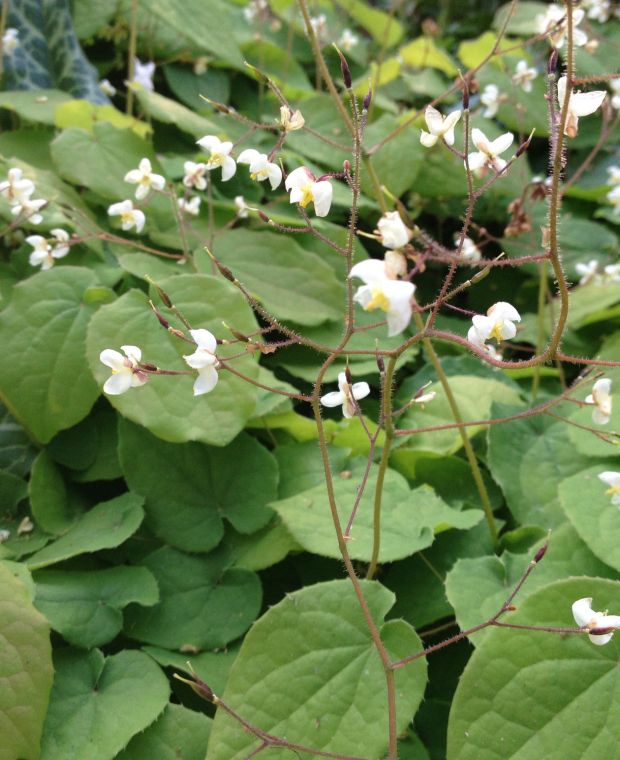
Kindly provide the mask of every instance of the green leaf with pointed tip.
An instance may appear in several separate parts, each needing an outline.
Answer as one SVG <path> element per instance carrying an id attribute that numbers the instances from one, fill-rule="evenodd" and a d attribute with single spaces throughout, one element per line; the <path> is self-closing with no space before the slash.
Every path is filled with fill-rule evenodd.
<path id="1" fill-rule="evenodd" d="M 143 495 L 146 501 L 147 522 L 155 533 L 172 545 L 187 551 L 208 551 L 216 546 L 224 534 L 224 517 L 241 533 L 251 533 L 265 526 L 274 514 L 265 505 L 276 497 L 278 473 L 275 459 L 262 445 L 246 434 L 242 434 L 226 447 L 208 447 L 198 443 L 172 444 L 157 439 L 141 428 L 123 420 L 120 427 L 120 454 L 124 474 L 131 489 Z M 166 473 L 164 480 L 160 476 L 162 472 Z"/>
<path id="2" fill-rule="evenodd" d="M 620 701 L 615 698 L 618 682 L 619 636 L 605 646 L 594 646 L 585 635 L 560 636 L 536 631 L 495 629 L 491 631 L 469 661 L 460 679 L 451 710 L 448 733 L 448 760 L 515 760 L 583 758 L 614 757 L 620 742 Z M 571 611 L 572 603 L 582 597 L 593 597 L 594 610 L 620 610 L 620 582 L 594 578 L 578 578 L 553 583 L 534 592 L 509 619 L 514 623 L 541 626 L 575 626 Z"/>
<path id="3" fill-rule="evenodd" d="M 106 658 L 97 648 L 86 652 L 69 649 L 58 650 L 54 659 L 56 673 L 43 735 L 40 760 L 68 760 L 72 758 L 87 758 L 91 760 L 111 760 L 125 747 L 131 738 L 149 726 L 164 709 L 168 701 L 169 687 L 167 679 L 156 663 L 144 653 L 137 651 L 124 651 Z"/>
<path id="4" fill-rule="evenodd" d="M 157 662 L 164 667 L 173 669 L 191 676 L 193 671 L 212 688 L 216 694 L 222 694 L 224 690 L 229 671 L 238 653 L 238 645 L 234 644 L 222 650 L 202 652 L 194 655 L 190 652 L 177 652 L 151 646 L 145 646 L 141 649 L 148 654 Z"/>
<path id="5" fill-rule="evenodd" d="M 384 479 L 382 510 L 382 526 L 380 562 L 388 562 L 403 558 L 431 545 L 434 539 L 434 533 L 453 527 L 466 529 L 478 523 L 484 514 L 479 510 L 457 511 L 450 508 L 426 485 L 411 491 L 404 478 L 389 468 Z M 325 487 L 323 484 L 271 504 L 280 515 L 293 537 L 306 550 L 323 556 L 341 558 L 335 534 Z M 354 522 L 348 547 L 352 559 L 370 561 L 373 548 L 373 505 L 378 466 L 373 465 Z M 334 480 L 334 492 L 342 526 L 346 526 L 354 504 L 359 483 L 359 470 L 356 475 Z"/>
<path id="6" fill-rule="evenodd" d="M 160 591 L 160 602 L 151 608 L 131 606 L 125 611 L 125 633 L 133 638 L 165 648 L 192 651 L 222 647 L 244 633 L 258 614 L 261 602 L 261 587 L 259 579 L 252 571 L 228 568 L 228 559 L 220 554 L 203 557 L 186 555 L 170 547 L 164 547 L 147 556 L 141 563 L 155 575 Z"/>
<path id="7" fill-rule="evenodd" d="M 70 427 L 85 417 L 100 392 L 84 360 L 86 330 L 89 320 L 99 304 L 86 304 L 84 298 L 86 290 L 97 283 L 95 275 L 87 269 L 67 266 L 55 270 L 39 273 L 21 282 L 14 288 L 11 303 L 4 311 L 0 329 L 0 341 L 6 354 L 12 360 L 0 362 L 0 394 L 4 403 L 15 417 L 41 442 L 47 442 L 60 430 Z"/>
<path id="8" fill-rule="evenodd" d="M 7 563 L 0 562 L 0 671 L 2 675 L 0 693 L 0 760 L 38 760 L 40 739 L 53 677 L 48 624 L 42 615 L 33 607 L 28 589 L 14 574 Z"/>
<path id="9" fill-rule="evenodd" d="M 135 532 L 141 523 L 145 513 L 142 508 L 143 498 L 131 493 L 126 493 L 120 496 L 97 505 L 84 514 L 65 534 L 30 557 L 26 564 L 33 570 L 51 565 L 81 554 L 94 552 L 107 548 L 112 548 L 120 545 Z"/>
<path id="10" fill-rule="evenodd" d="M 71 495 L 66 486 L 61 472 L 46 450 L 42 450 L 34 462 L 29 483 L 29 492 L 32 514 L 36 522 L 42 530 L 56 535 L 64 533 L 75 521 L 79 514 L 79 505 Z"/>
<path id="11" fill-rule="evenodd" d="M 191 389 L 196 376 L 152 377 L 146 385 L 119 396 L 108 397 L 111 404 L 125 417 L 145 427 L 164 440 L 179 442 L 195 440 L 218 446 L 226 445 L 241 431 L 254 410 L 256 390 L 251 384 L 225 371 L 220 371 L 218 385 L 212 392 L 199 397 L 193 397 Z M 192 352 L 192 346 L 167 336 L 153 315 L 146 296 L 141 291 L 131 290 L 112 304 L 102 307 L 89 326 L 87 345 L 87 357 L 95 378 L 102 385 L 110 371 L 99 362 L 100 352 L 106 348 L 117 348 L 122 345 L 138 345 L 142 350 L 142 360 L 170 370 L 189 371 L 181 356 Z M 210 329 L 218 338 L 222 333 L 222 319 L 247 335 L 258 328 L 254 317 L 242 295 L 228 282 L 211 276 L 184 274 L 157 282 L 194 327 Z M 234 361 L 234 369 L 253 379 L 257 376 L 258 368 L 254 358 L 243 357 Z M 220 357 L 238 353 L 236 345 L 217 348 Z"/>
<path id="12" fill-rule="evenodd" d="M 141 159 L 147 157 L 152 163 L 154 172 L 161 172 L 158 162 L 151 144 L 138 136 L 130 129 L 120 129 L 108 123 L 95 123 L 91 132 L 74 127 L 63 130 L 51 144 L 52 157 L 60 175 L 72 183 L 89 188 L 105 198 L 117 200 L 133 196 L 133 187 L 123 181 L 127 172 L 137 167 Z"/>
<path id="13" fill-rule="evenodd" d="M 474 626 L 499 610 L 510 592 L 543 542 L 539 542 L 536 547 L 523 554 L 504 553 L 501 558 L 493 556 L 459 559 L 446 577 L 446 595 L 455 612 L 459 626 L 463 630 Z M 570 524 L 564 524 L 552 533 L 548 549 L 542 561 L 537 565 L 519 594 L 517 605 L 540 587 L 571 575 L 586 575 L 602 577 L 615 577 L 614 571 L 599 560 L 589 549 Z M 489 633 L 488 629 L 477 633 L 471 639 L 472 644 L 478 648 Z"/>
<path id="14" fill-rule="evenodd" d="M 304 249 L 291 239 L 278 234 L 239 229 L 224 233 L 217 238 L 214 253 L 265 307 L 278 318 L 290 320 L 302 325 L 317 325 L 328 320 L 342 318 L 344 288 L 338 281 L 332 268 L 317 255 Z M 199 261 L 199 266 L 212 268 L 211 262 L 204 256 Z"/>
<path id="15" fill-rule="evenodd" d="M 88 648 L 99 646 L 112 640 L 119 632 L 123 626 L 122 608 L 133 602 L 146 606 L 155 604 L 159 597 L 157 584 L 152 574 L 144 567 L 119 566 L 100 570 L 77 571 L 43 570 L 35 572 L 36 592 L 35 605 L 48 619 L 54 630 L 58 631 L 69 643 L 79 647 Z"/>
<path id="16" fill-rule="evenodd" d="M 509 509 L 520 523 L 552 528 L 566 520 L 558 502 L 558 485 L 562 480 L 583 468 L 583 455 L 576 451 L 568 438 L 565 425 L 540 415 L 499 425 L 490 426 L 488 434 L 488 464 L 494 478 L 503 490 Z M 521 410 L 499 405 L 493 409 L 493 415 L 508 414 Z"/>
<path id="17" fill-rule="evenodd" d="M 387 750 L 387 714 L 384 672 L 353 589 L 348 580 L 338 580 L 307 587 L 294 592 L 266 612 L 254 625 L 246 637 L 231 672 L 222 698 L 251 723 L 272 734 L 328 752 L 355 753 L 370 758 L 382 758 Z M 378 583 L 362 581 L 362 589 L 371 615 L 381 630 L 382 638 L 391 656 L 397 660 L 422 648 L 414 629 L 402 621 L 382 622 L 394 600 L 394 595 Z M 240 760 L 259 744 L 258 740 L 219 710 L 213 725 L 207 760 Z M 398 731 L 406 727 L 422 698 L 426 679 L 426 662 L 421 659 L 395 673 Z M 281 758 L 281 750 L 269 750 L 260 753 L 268 760 Z"/>
<path id="18" fill-rule="evenodd" d="M 212 722 L 210 718 L 205 715 L 176 704 L 169 704 L 159 718 L 142 733 L 135 736 L 124 750 L 114 760 L 185 760 L 204 760 Z"/>
<path id="19" fill-rule="evenodd" d="M 577 532 L 595 555 L 606 564 L 620 571 L 620 506 L 612 504 L 610 495 L 606 493 L 609 486 L 599 479 L 598 475 L 606 470 L 604 464 L 582 471 L 560 483 L 559 490 L 559 500 L 564 511 Z"/>

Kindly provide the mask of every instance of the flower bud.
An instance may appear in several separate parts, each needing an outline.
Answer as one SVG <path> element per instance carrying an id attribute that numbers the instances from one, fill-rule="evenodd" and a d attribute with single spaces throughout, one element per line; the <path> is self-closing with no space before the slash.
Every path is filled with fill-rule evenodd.
<path id="1" fill-rule="evenodd" d="M 363 100 L 363 110 L 367 111 L 369 109 L 372 98 L 372 91 L 370 88 L 368 92 L 366 95 Z"/>
<path id="2" fill-rule="evenodd" d="M 216 265 L 221 274 L 228 280 L 234 283 L 236 280 L 231 270 L 220 262 L 218 260 L 214 259 Z"/>
<path id="3" fill-rule="evenodd" d="M 463 110 L 468 110 L 469 108 L 469 88 L 466 82 L 465 82 L 463 87 L 462 102 L 462 106 Z"/>
<path id="4" fill-rule="evenodd" d="M 380 374 L 384 374 L 385 372 L 385 364 L 384 360 L 382 356 L 378 355 L 376 359 L 377 366 Z"/>
<path id="5" fill-rule="evenodd" d="M 271 221 L 270 217 L 262 211 L 258 210 L 257 212 L 260 219 L 266 223 L 270 223 Z"/>
<path id="6" fill-rule="evenodd" d="M 346 380 L 349 385 L 352 385 L 352 376 L 349 368 L 348 365 L 345 368 L 345 374 Z"/>
<path id="7" fill-rule="evenodd" d="M 533 560 L 534 563 L 537 563 L 541 561 L 545 555 L 547 551 L 549 545 L 547 541 L 539 550 L 538 550 Z"/>
<path id="8" fill-rule="evenodd" d="M 554 75 L 557 69 L 558 59 L 558 52 L 556 48 L 554 48 L 551 54 L 548 62 L 547 71 L 549 75 Z"/>
<path id="9" fill-rule="evenodd" d="M 352 78 L 350 69 L 347 61 L 345 57 L 341 51 L 335 46 L 337 51 L 340 58 L 341 68 L 344 84 L 346 89 L 350 89 L 352 85 Z"/>

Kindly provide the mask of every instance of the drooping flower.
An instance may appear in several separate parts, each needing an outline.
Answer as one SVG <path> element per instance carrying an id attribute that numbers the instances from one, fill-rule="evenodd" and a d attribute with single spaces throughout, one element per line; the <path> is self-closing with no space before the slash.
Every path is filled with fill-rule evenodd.
<path id="1" fill-rule="evenodd" d="M 108 216 L 120 216 L 122 230 L 127 231 L 135 227 L 136 233 L 140 233 L 144 227 L 145 223 L 145 215 L 140 209 L 135 209 L 131 200 L 127 199 L 109 206 L 108 211 Z"/>
<path id="2" fill-rule="evenodd" d="M 345 28 L 342 33 L 338 41 L 338 45 L 343 51 L 348 52 L 353 48 L 358 45 L 359 41 L 359 37 L 353 33 L 349 28 Z"/>
<path id="3" fill-rule="evenodd" d="M 389 279 L 397 279 L 400 277 L 405 277 L 407 273 L 407 260 L 403 253 L 399 250 L 387 249 L 384 255 L 384 265 L 386 277 Z"/>
<path id="4" fill-rule="evenodd" d="M 572 91 L 569 98 L 568 107 L 568 112 L 564 132 L 565 135 L 571 138 L 577 137 L 578 132 L 578 118 L 593 114 L 601 105 L 607 94 L 607 91 L 599 91 L 583 92 Z M 567 83 L 567 77 L 563 76 L 558 80 L 557 87 L 558 100 L 560 109 L 563 109 L 566 95 Z"/>
<path id="5" fill-rule="evenodd" d="M 207 185 L 207 180 L 205 176 L 207 169 L 206 163 L 198 163 L 191 161 L 186 161 L 184 164 L 184 170 L 183 185 L 188 188 L 194 188 L 197 190 L 204 190 Z"/>
<path id="6" fill-rule="evenodd" d="M 606 490 L 606 495 L 611 496 L 611 503 L 620 507 L 620 472 L 606 471 L 598 475 L 599 479 L 610 487 Z"/>
<path id="7" fill-rule="evenodd" d="M 125 344 L 121 349 L 125 356 L 113 349 L 105 349 L 100 354 L 100 361 L 112 369 L 112 374 L 106 381 L 102 390 L 109 395 L 119 395 L 134 387 L 143 386 L 148 380 L 148 374 L 139 368 L 142 354 L 140 347 Z"/>
<path id="8" fill-rule="evenodd" d="M 135 193 L 135 199 L 140 200 L 145 199 L 151 189 L 158 191 L 162 191 L 165 187 L 165 178 L 161 175 L 153 173 L 151 163 L 148 158 L 143 158 L 139 163 L 138 169 L 131 170 L 124 176 L 124 181 L 137 186 Z"/>
<path id="9" fill-rule="evenodd" d="M 405 246 L 411 239 L 413 233 L 404 223 L 398 211 L 385 212 L 378 222 L 376 232 L 383 246 L 390 249 L 396 249 Z"/>
<path id="10" fill-rule="evenodd" d="M 342 405 L 343 416 L 346 418 L 351 418 L 356 415 L 357 407 L 356 402 L 368 396 L 370 392 L 370 388 L 367 382 L 361 382 L 350 384 L 347 380 L 346 372 L 341 372 L 338 376 L 338 381 L 339 391 L 330 392 L 320 398 L 320 403 L 324 406 L 332 408 Z"/>
<path id="11" fill-rule="evenodd" d="M 221 366 L 216 356 L 217 341 L 213 334 L 205 329 L 190 330 L 190 334 L 197 347 L 194 353 L 183 357 L 188 366 L 198 371 L 198 376 L 193 385 L 193 392 L 194 396 L 202 395 L 213 390 L 218 381 L 217 367 Z"/>
<path id="12" fill-rule="evenodd" d="M 282 105 L 280 108 L 280 123 L 285 132 L 289 132 L 301 129 L 305 124 L 305 120 L 300 110 L 299 109 L 292 111 L 287 105 Z"/>
<path id="13" fill-rule="evenodd" d="M 600 283 L 601 279 L 598 260 L 592 259 L 586 263 L 581 262 L 575 263 L 575 269 L 580 278 L 578 285 L 582 286 L 586 285 L 591 282 Z"/>
<path id="14" fill-rule="evenodd" d="M 7 199 L 10 204 L 13 205 L 20 203 L 31 196 L 35 189 L 34 182 L 29 179 L 23 178 L 23 173 L 21 169 L 17 167 L 13 167 L 8 170 L 7 179 L 0 183 L 0 195 Z"/>
<path id="15" fill-rule="evenodd" d="M 290 192 L 290 203 L 298 203 L 304 209 L 313 202 L 316 216 L 325 217 L 329 212 L 331 206 L 333 190 L 331 184 L 328 180 L 317 180 L 313 174 L 304 165 L 296 169 L 287 176 L 285 183 L 286 190 Z"/>
<path id="16" fill-rule="evenodd" d="M 155 63 L 151 61 L 143 63 L 136 57 L 134 60 L 134 66 L 133 83 L 138 84 L 150 91 L 154 90 L 153 78 L 155 70 Z"/>
<path id="17" fill-rule="evenodd" d="M 469 169 L 478 176 L 483 176 L 490 166 L 497 172 L 501 171 L 506 167 L 507 162 L 498 156 L 507 150 L 512 144 L 514 138 L 511 133 L 504 133 L 491 142 L 480 129 L 474 128 L 472 131 L 472 142 L 479 151 L 470 153 L 468 156 Z"/>
<path id="18" fill-rule="evenodd" d="M 70 248 L 67 244 L 69 240 L 69 234 L 63 229 L 57 228 L 50 231 L 56 244 L 52 245 L 46 238 L 39 235 L 34 235 L 26 237 L 26 242 L 34 247 L 29 257 L 29 264 L 32 266 L 40 266 L 43 271 L 50 269 L 54 265 L 55 260 L 65 257 L 69 252 Z"/>
<path id="19" fill-rule="evenodd" d="M 529 67 L 527 61 L 521 59 L 516 66 L 515 72 L 512 78 L 513 83 L 518 86 L 521 86 L 524 92 L 528 93 L 532 91 L 532 81 L 537 77 L 538 73 L 536 69 L 532 67 Z"/>
<path id="20" fill-rule="evenodd" d="M 5 30 L 2 39 L 2 48 L 3 54 L 10 57 L 20 45 L 19 34 L 19 30 L 15 28 L 10 27 Z"/>
<path id="21" fill-rule="evenodd" d="M 40 224 L 43 220 L 43 216 L 39 213 L 42 208 L 47 205 L 48 201 L 44 199 L 33 199 L 26 197 L 22 197 L 19 202 L 12 206 L 11 211 L 12 215 L 17 216 L 23 216 L 24 220 L 34 225 Z"/>
<path id="22" fill-rule="evenodd" d="M 506 302 L 497 302 L 488 309 L 486 315 L 474 315 L 472 319 L 472 326 L 468 332 L 468 341 L 482 348 L 488 340 L 495 339 L 498 343 L 515 337 L 517 329 L 513 322 L 521 322 L 521 317 L 517 310 L 510 304 Z"/>
<path id="23" fill-rule="evenodd" d="M 222 181 L 226 181 L 232 178 L 236 171 L 236 164 L 234 159 L 229 155 L 234 143 L 228 141 L 221 142 L 218 137 L 213 135 L 207 135 L 196 142 L 200 146 L 210 153 L 210 157 L 206 164 L 206 168 L 210 171 L 219 167 L 222 167 Z"/>
<path id="24" fill-rule="evenodd" d="M 177 203 L 179 208 L 183 213 L 194 216 L 198 216 L 200 210 L 201 200 L 200 196 L 194 196 L 187 200 L 185 198 L 181 197 L 177 199 Z"/>
<path id="25" fill-rule="evenodd" d="M 586 397 L 585 404 L 594 405 L 592 412 L 592 418 L 594 423 L 602 425 L 606 424 L 610 421 L 612 409 L 612 397 L 610 393 L 612 381 L 608 378 L 600 378 L 594 382 L 591 394 Z"/>
<path id="26" fill-rule="evenodd" d="M 277 164 L 269 161 L 267 155 L 251 148 L 243 151 L 237 158 L 238 163 L 249 165 L 250 177 L 254 180 L 261 182 L 268 179 L 272 190 L 275 190 L 279 185 L 282 179 L 282 170 Z"/>
<path id="27" fill-rule="evenodd" d="M 353 266 L 349 276 L 359 278 L 366 284 L 359 287 L 354 296 L 354 301 L 358 303 L 367 311 L 378 309 L 386 313 L 388 328 L 388 336 L 397 335 L 407 327 L 411 319 L 412 313 L 412 307 L 411 300 L 415 291 L 415 285 L 408 281 L 391 279 L 387 276 L 385 264 L 377 259 L 368 259 Z"/>
<path id="28" fill-rule="evenodd" d="M 501 100 L 499 89 L 495 84 L 488 84 L 484 89 L 480 96 L 480 100 L 486 108 L 483 112 L 483 116 L 487 118 L 493 118 L 497 113 Z"/>
<path id="29" fill-rule="evenodd" d="M 562 5 L 552 3 L 547 8 L 546 12 L 537 16 L 535 20 L 538 34 L 547 34 L 550 42 L 552 46 L 558 49 L 563 47 L 567 29 L 567 17 L 566 8 Z M 585 15 L 585 11 L 580 8 L 575 8 L 572 13 L 573 37 L 573 44 L 580 47 L 586 45 L 588 41 L 586 33 L 577 28 L 582 21 Z"/>
<path id="30" fill-rule="evenodd" d="M 603 645 L 607 643 L 612 639 L 614 631 L 620 628 L 620 616 L 616 615 L 608 615 L 607 612 L 596 612 L 592 610 L 592 598 L 582 598 L 573 603 L 572 608 L 572 613 L 576 623 L 580 628 L 584 628 L 588 630 L 605 629 L 612 629 L 608 633 L 596 634 L 589 633 L 589 638 L 592 643 L 596 645 Z"/>
<path id="31" fill-rule="evenodd" d="M 608 178 L 608 184 L 613 186 L 620 185 L 620 166 L 613 165 L 607 168 Z"/>
<path id="32" fill-rule="evenodd" d="M 249 213 L 249 209 L 247 205 L 243 196 L 239 195 L 234 198 L 234 204 L 236 209 L 236 213 L 238 218 L 243 219 L 248 218 Z"/>
<path id="33" fill-rule="evenodd" d="M 420 138 L 421 144 L 426 147 L 432 147 L 439 139 L 443 139 L 448 145 L 453 146 L 455 139 L 454 128 L 461 116 L 461 110 L 453 111 L 444 117 L 438 110 L 431 106 L 427 106 L 425 110 L 425 119 L 429 132 L 421 131 Z"/>
<path id="34" fill-rule="evenodd" d="M 106 95 L 112 97 L 116 95 L 117 89 L 110 83 L 108 79 L 104 78 L 99 83 L 99 89 Z"/>

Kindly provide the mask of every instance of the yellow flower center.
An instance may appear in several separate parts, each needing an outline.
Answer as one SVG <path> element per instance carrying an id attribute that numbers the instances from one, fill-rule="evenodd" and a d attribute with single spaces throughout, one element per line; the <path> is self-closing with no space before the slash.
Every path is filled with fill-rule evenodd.
<path id="1" fill-rule="evenodd" d="M 490 338 L 495 338 L 499 342 L 503 341 L 502 330 L 503 324 L 500 322 L 496 322 L 494 325 L 489 337 Z"/>
<path id="2" fill-rule="evenodd" d="M 620 485 L 614 485 L 609 488 L 605 493 L 607 494 L 605 495 L 611 496 L 616 494 L 620 494 Z"/>
<path id="3" fill-rule="evenodd" d="M 312 184 L 307 184 L 301 188 L 302 194 L 302 198 L 299 203 L 302 208 L 306 208 L 313 200 L 312 189 Z"/>
<path id="4" fill-rule="evenodd" d="M 134 216 L 133 211 L 126 211 L 128 212 L 123 212 L 121 215 L 121 222 L 124 223 L 129 224 L 133 224 L 134 220 Z"/>
<path id="5" fill-rule="evenodd" d="M 212 152 L 208 164 L 211 167 L 216 167 L 221 166 L 224 160 L 224 154 L 217 152 Z"/>
<path id="6" fill-rule="evenodd" d="M 260 180 L 264 179 L 269 176 L 268 175 L 267 170 L 263 168 L 256 172 L 251 173 L 250 176 L 252 180 Z M 302 205 L 304 205 L 303 202 Z"/>
<path id="7" fill-rule="evenodd" d="M 389 311 L 390 304 L 389 299 L 381 289 L 372 289 L 372 298 L 364 308 L 367 311 L 379 309 L 385 312 Z"/>

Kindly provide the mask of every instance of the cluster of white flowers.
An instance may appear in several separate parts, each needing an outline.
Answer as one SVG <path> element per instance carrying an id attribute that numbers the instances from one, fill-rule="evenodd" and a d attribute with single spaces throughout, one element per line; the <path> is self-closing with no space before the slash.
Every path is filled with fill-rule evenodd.
<path id="1" fill-rule="evenodd" d="M 8 169 L 7 179 L 0 183 L 0 195 L 10 203 L 12 216 L 24 217 L 24 220 L 36 226 L 42 222 L 43 217 L 40 211 L 48 202 L 43 199 L 35 199 L 31 198 L 35 190 L 35 185 L 33 181 L 24 177 L 21 169 L 16 167 Z"/>
<path id="2" fill-rule="evenodd" d="M 31 266 L 40 266 L 42 270 L 48 270 L 54 265 L 55 261 L 64 257 L 69 253 L 70 248 L 69 244 L 70 234 L 61 228 L 51 229 L 51 241 L 40 235 L 34 235 L 26 237 L 26 242 L 32 246 L 33 250 L 29 257 L 29 262 Z"/>
<path id="3" fill-rule="evenodd" d="M 497 302 L 488 309 L 486 315 L 473 315 L 472 323 L 467 336 L 469 342 L 480 348 L 484 348 L 488 351 L 490 347 L 486 345 L 487 341 L 494 339 L 499 343 L 504 340 L 508 340 L 515 337 L 517 330 L 514 322 L 521 322 L 520 313 L 508 302 Z"/>
<path id="4" fill-rule="evenodd" d="M 151 163 L 148 158 L 143 158 L 139 163 L 139 167 L 126 173 L 123 181 L 136 185 L 135 196 L 136 200 L 144 200 L 153 191 L 163 191 L 166 183 L 164 177 L 153 172 Z M 134 228 L 138 234 L 143 230 L 146 219 L 144 212 L 134 207 L 133 200 L 127 199 L 113 204 L 108 207 L 108 216 L 120 216 L 122 230 L 127 231 Z"/>
<path id="5" fill-rule="evenodd" d="M 588 18 L 596 21 L 600 23 L 606 23 L 610 18 L 612 11 L 612 6 L 610 0 L 582 0 L 581 7 L 586 10 Z"/>
<path id="6" fill-rule="evenodd" d="M 607 612 L 594 612 L 592 609 L 592 598 L 582 598 L 573 603 L 572 607 L 572 611 L 575 621 L 579 627 L 588 631 L 610 629 L 609 632 L 603 633 L 588 634 L 591 642 L 597 645 L 603 645 L 609 642 L 612 638 L 614 630 L 620 629 L 620 616 L 616 615 L 608 615 Z"/>
<path id="7" fill-rule="evenodd" d="M 575 265 L 575 269 L 580 278 L 579 283 L 580 287 L 591 283 L 595 285 L 601 285 L 620 282 L 620 264 L 615 264 L 605 265 L 601 271 L 599 263 L 596 259 L 592 259 L 586 263 L 579 262 Z"/>
<path id="8" fill-rule="evenodd" d="M 611 389 L 612 381 L 608 378 L 600 378 L 593 384 L 592 393 L 586 397 L 585 403 L 594 406 L 592 413 L 593 423 L 603 425 L 608 424 L 611 418 L 613 400 L 611 394 Z"/>
<path id="9" fill-rule="evenodd" d="M 565 6 L 553 3 L 548 6 L 545 14 L 539 14 L 536 18 L 537 32 L 540 34 L 546 34 L 551 44 L 554 48 L 559 49 L 563 47 L 567 30 L 567 15 Z M 580 47 L 586 45 L 588 41 L 586 33 L 577 28 L 583 20 L 585 16 L 585 12 L 582 8 L 577 8 L 572 10 L 573 40 L 573 44 Z"/>

